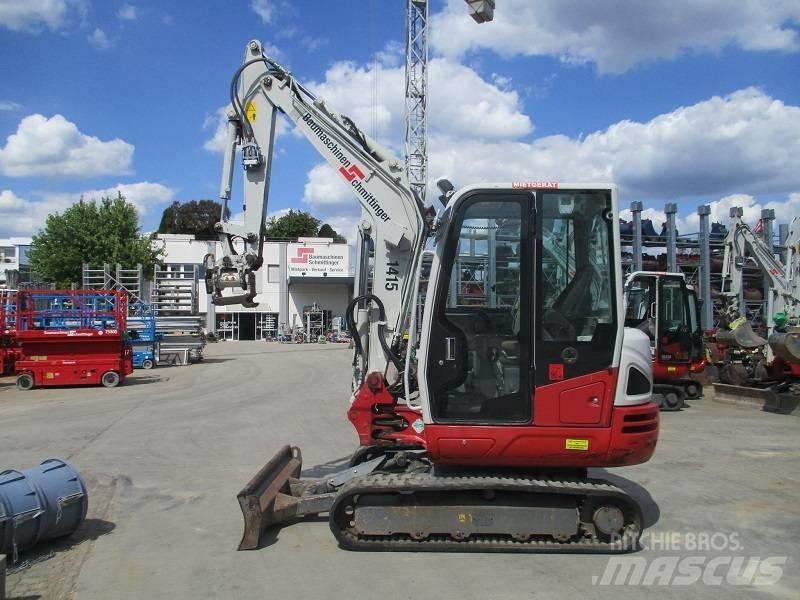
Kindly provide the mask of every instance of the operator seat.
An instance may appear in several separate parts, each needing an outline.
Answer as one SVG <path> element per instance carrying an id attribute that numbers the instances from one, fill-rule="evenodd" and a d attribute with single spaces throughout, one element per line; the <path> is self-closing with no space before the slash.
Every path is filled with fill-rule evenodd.
<path id="1" fill-rule="evenodd" d="M 586 291 L 591 284 L 593 279 L 592 266 L 585 266 L 577 272 L 575 276 L 554 301 L 551 308 L 545 311 L 542 319 L 544 330 L 552 339 L 571 340 L 576 338 L 577 332 L 574 321 L 588 315 L 591 301 L 591 297 Z"/>

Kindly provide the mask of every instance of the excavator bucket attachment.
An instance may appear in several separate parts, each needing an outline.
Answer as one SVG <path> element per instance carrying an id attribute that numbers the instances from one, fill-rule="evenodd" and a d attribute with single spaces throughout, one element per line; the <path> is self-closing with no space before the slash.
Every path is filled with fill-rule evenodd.
<path id="1" fill-rule="evenodd" d="M 782 358 L 787 364 L 800 364 L 800 331 L 794 330 L 787 332 L 776 332 L 771 335 L 769 339 L 769 343 L 774 353 Z"/>
<path id="2" fill-rule="evenodd" d="M 299 479 L 302 466 L 302 456 L 299 448 L 286 445 L 265 465 L 237 495 L 244 519 L 244 532 L 238 550 L 257 549 L 264 530 L 269 526 L 291 517 L 292 515 L 284 516 L 287 508 L 292 504 L 287 499 L 291 497 L 291 481 Z"/>
<path id="3" fill-rule="evenodd" d="M 745 322 L 737 327 L 733 330 L 718 330 L 716 336 L 717 340 L 736 347 L 747 349 L 757 348 L 766 345 L 767 341 L 753 331 L 752 327 L 749 322 Z"/>

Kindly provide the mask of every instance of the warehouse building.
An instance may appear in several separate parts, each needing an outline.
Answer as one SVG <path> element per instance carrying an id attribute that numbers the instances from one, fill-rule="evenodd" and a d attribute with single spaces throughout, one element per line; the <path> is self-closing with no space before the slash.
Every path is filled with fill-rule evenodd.
<path id="1" fill-rule="evenodd" d="M 0 238 L 0 288 L 7 284 L 9 276 L 14 277 L 13 273 L 21 273 L 25 276 L 30 274 L 30 270 L 27 259 L 27 253 L 30 248 L 33 239 L 29 237 L 13 237 L 9 238 Z M 14 281 L 8 284 L 14 287 Z"/>
<path id="2" fill-rule="evenodd" d="M 256 273 L 257 308 L 246 308 L 239 305 L 215 307 L 210 302 L 204 286 L 204 257 L 210 253 L 220 257 L 221 249 L 218 241 L 197 240 L 193 235 L 159 234 L 154 242 L 164 249 L 163 266 L 157 268 L 154 275 L 152 296 L 160 311 L 181 306 L 187 311 L 206 316 L 207 329 L 216 331 L 221 338 L 233 340 L 257 340 L 275 337 L 280 333 L 301 329 L 313 335 L 332 329 L 344 315 L 347 305 L 353 296 L 354 272 L 351 266 L 351 248 L 348 244 L 336 243 L 330 238 L 299 238 L 296 242 L 282 241 L 266 241 L 264 247 L 264 266 Z"/>

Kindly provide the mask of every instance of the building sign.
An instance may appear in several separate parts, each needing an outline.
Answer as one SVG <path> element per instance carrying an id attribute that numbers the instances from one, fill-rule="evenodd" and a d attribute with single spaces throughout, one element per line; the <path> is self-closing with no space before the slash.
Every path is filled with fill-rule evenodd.
<path id="1" fill-rule="evenodd" d="M 288 247 L 288 276 L 293 277 L 349 277 L 349 246 L 345 244 L 314 244 L 290 243 Z"/>

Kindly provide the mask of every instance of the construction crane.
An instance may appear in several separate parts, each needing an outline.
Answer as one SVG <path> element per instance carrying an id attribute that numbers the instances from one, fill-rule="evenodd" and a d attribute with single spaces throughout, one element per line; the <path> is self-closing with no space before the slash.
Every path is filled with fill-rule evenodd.
<path id="1" fill-rule="evenodd" d="M 641 331 L 624 328 L 617 190 L 613 185 L 530 180 L 472 185 L 456 191 L 447 181 L 438 182 L 447 206 L 438 216 L 413 194 L 403 165 L 355 124 L 301 84 L 254 40 L 247 45 L 244 60 L 231 81 L 231 106 L 221 194 L 226 207 L 230 199 L 235 157 L 240 154 L 244 169 L 245 225 L 219 224 L 223 256 L 207 259 L 207 283 L 217 303 L 254 302 L 253 272 L 260 266 L 259 239 L 266 213 L 276 114 L 282 111 L 351 188 L 362 209 L 356 260 L 363 267 L 374 246 L 374 283 L 369 294 L 362 279 L 345 315 L 354 338 L 353 389 L 348 415 L 361 444 L 344 471 L 321 479 L 299 479 L 303 461 L 298 447 L 284 446 L 237 495 L 246 522 L 240 549 L 256 549 L 266 528 L 302 515 L 328 513 L 330 527 L 343 549 L 405 550 L 622 552 L 636 547 L 643 526 L 641 509 L 635 498 L 608 481 L 587 478 L 587 468 L 631 465 L 650 460 L 658 438 L 658 408 L 653 402 L 649 339 Z M 469 237 L 484 250 L 488 271 L 502 272 L 481 303 L 459 301 L 459 245 Z M 418 341 L 416 321 L 421 257 L 428 241 L 435 245 Z M 564 270 L 541 242 L 545 237 L 568 248 L 569 268 Z M 546 261 L 559 271 L 546 279 L 541 272 Z M 231 286 L 242 291 L 228 296 Z"/>
<path id="2" fill-rule="evenodd" d="M 720 380 L 726 384 L 754 386 L 781 391 L 787 389 L 800 396 L 800 217 L 794 217 L 790 223 L 783 265 L 775 258 L 770 240 L 767 244 L 742 221 L 742 208 L 735 207 L 730 210 L 731 223 L 724 244 L 721 296 L 725 299 L 727 305 L 724 310 L 726 323 L 716 331 L 713 345 L 720 369 Z M 746 319 L 746 310 L 742 297 L 744 267 L 749 264 L 757 265 L 770 285 L 766 299 L 766 339 L 756 334 Z"/>
<path id="3" fill-rule="evenodd" d="M 405 40 L 406 47 L 405 84 L 405 137 L 406 167 L 410 185 L 423 204 L 426 196 L 428 163 L 427 150 L 428 52 L 428 0 L 406 0 L 406 17 Z M 484 23 L 493 19 L 495 5 L 494 0 L 465 0 L 469 8 L 470 14 L 477 23 Z"/>
<path id="4" fill-rule="evenodd" d="M 636 271 L 628 275 L 624 286 L 626 312 L 625 325 L 645 332 L 650 340 L 653 365 L 653 398 L 662 410 L 677 410 L 684 406 L 684 399 L 696 399 L 702 395 L 702 383 L 695 377 L 705 370 L 705 356 L 702 329 L 700 323 L 700 307 L 694 287 L 687 285 L 684 273 Z"/>

